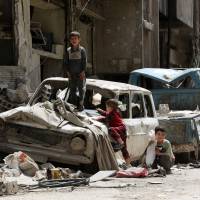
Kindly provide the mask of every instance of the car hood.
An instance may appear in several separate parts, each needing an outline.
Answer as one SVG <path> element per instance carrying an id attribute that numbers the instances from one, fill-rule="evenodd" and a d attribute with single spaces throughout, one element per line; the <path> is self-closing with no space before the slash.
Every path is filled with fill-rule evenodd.
<path id="1" fill-rule="evenodd" d="M 106 131 L 104 126 L 103 124 L 93 120 L 84 113 L 80 114 L 68 113 L 68 117 L 67 119 L 62 116 L 59 112 L 54 109 L 53 103 L 46 101 L 48 102 L 38 103 L 32 106 L 29 105 L 20 107 L 1 113 L 0 112 L 0 116 L 1 124 L 6 123 L 10 123 L 23 126 L 27 126 L 36 128 L 45 129 L 49 129 L 54 130 L 60 132 L 82 132 L 91 131 L 87 128 L 86 124 L 93 124 L 96 126 L 100 127 Z"/>

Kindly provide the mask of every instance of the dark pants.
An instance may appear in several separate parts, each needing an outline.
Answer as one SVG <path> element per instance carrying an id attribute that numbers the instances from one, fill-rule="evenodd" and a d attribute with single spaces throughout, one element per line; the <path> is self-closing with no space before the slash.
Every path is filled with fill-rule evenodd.
<path id="1" fill-rule="evenodd" d="M 126 140 L 127 139 L 126 130 L 125 126 L 121 126 L 117 127 L 110 127 L 109 129 L 109 133 L 113 139 L 117 142 L 120 137 L 121 139 L 124 143 L 124 147 L 121 150 L 122 154 L 124 158 L 124 159 L 128 159 L 130 157 L 129 153 L 127 149 L 127 145 Z"/>
<path id="2" fill-rule="evenodd" d="M 76 76 L 72 76 L 72 77 L 69 81 L 70 96 L 69 97 L 70 103 L 71 103 L 79 107 L 79 106 L 83 107 L 84 103 L 85 94 L 86 90 L 86 79 L 82 80 L 81 80 L 78 75 L 78 77 Z M 79 97 L 77 97 L 76 93 L 78 89 L 79 95 Z"/>
<path id="3" fill-rule="evenodd" d="M 159 165 L 161 166 L 167 171 L 165 172 L 169 172 L 171 167 L 173 166 L 173 162 L 169 156 L 167 155 L 159 155 L 161 156 L 156 156 L 155 160 L 153 164 L 153 168 L 156 168 L 158 164 Z"/>

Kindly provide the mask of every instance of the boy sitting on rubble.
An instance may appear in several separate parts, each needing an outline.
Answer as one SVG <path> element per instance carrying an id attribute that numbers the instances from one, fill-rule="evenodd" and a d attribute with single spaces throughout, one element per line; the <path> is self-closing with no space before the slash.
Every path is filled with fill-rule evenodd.
<path id="1" fill-rule="evenodd" d="M 99 108 L 96 110 L 103 116 L 97 119 L 100 121 L 105 122 L 108 128 L 110 136 L 114 139 L 116 143 L 112 145 L 114 150 L 115 151 L 121 150 L 122 154 L 127 165 L 131 164 L 130 163 L 130 157 L 127 148 L 126 140 L 127 136 L 126 133 L 126 129 L 125 124 L 124 124 L 118 109 L 118 101 L 117 101 L 113 99 L 110 99 L 106 101 L 106 111 L 103 110 Z"/>
<path id="2" fill-rule="evenodd" d="M 170 167 L 171 168 L 174 162 L 175 158 L 175 157 L 172 151 L 171 143 L 166 139 L 165 140 L 166 134 L 166 133 L 164 129 L 160 127 L 156 127 L 155 130 L 155 137 L 156 141 L 155 150 L 155 158 L 154 162 L 152 166 L 153 168 L 157 168 L 157 165 L 159 165 L 163 167 L 166 171 L 166 172 L 168 175 L 171 171 Z"/>

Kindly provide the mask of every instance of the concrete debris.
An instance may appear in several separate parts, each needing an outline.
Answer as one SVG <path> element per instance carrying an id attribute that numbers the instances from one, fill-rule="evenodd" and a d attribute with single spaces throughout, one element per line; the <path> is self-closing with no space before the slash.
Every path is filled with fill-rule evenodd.
<path id="1" fill-rule="evenodd" d="M 200 163 L 191 163 L 188 165 L 194 168 L 200 168 Z"/>
<path id="2" fill-rule="evenodd" d="M 52 169 L 56 167 L 52 164 L 50 163 L 43 163 L 45 164 L 41 164 L 40 167 L 42 169 Z"/>
<path id="3" fill-rule="evenodd" d="M 27 87 L 25 84 L 19 84 L 19 85 L 16 90 L 9 89 L 7 90 L 7 94 L 8 100 L 12 102 L 16 102 L 17 104 L 21 104 L 28 101 L 29 97 L 29 95 Z"/>
<path id="4" fill-rule="evenodd" d="M 100 171 L 95 174 L 94 175 L 90 177 L 90 184 L 92 182 L 96 182 L 101 180 L 105 180 L 104 179 L 115 175 L 116 174 L 116 170 L 110 170 L 106 171 Z"/>
<path id="5" fill-rule="evenodd" d="M 1 95 L 0 98 L 0 112 L 6 111 L 14 108 L 20 105 L 18 105 L 18 104 L 10 102 L 6 97 Z"/>
<path id="6" fill-rule="evenodd" d="M 20 152 L 16 152 L 13 154 L 11 154 L 6 157 L 5 157 L 4 161 L 7 166 L 11 169 L 17 169 L 19 170 L 26 175 L 29 176 L 33 177 L 39 169 L 38 165 L 36 164 L 34 160 L 30 158 L 27 154 L 24 153 L 19 151 Z"/>
<path id="7" fill-rule="evenodd" d="M 0 184 L 0 196 L 4 195 L 8 195 L 15 194 L 18 192 L 18 185 L 16 181 L 5 182 L 1 181 Z"/>
<path id="8" fill-rule="evenodd" d="M 18 78 L 16 81 L 16 89 L 12 89 L 6 84 L 0 84 L 0 112 L 6 111 L 14 108 L 24 104 L 25 103 L 27 103 L 29 99 L 31 94 L 30 94 L 27 86 L 25 82 L 26 81 L 21 78 Z"/>

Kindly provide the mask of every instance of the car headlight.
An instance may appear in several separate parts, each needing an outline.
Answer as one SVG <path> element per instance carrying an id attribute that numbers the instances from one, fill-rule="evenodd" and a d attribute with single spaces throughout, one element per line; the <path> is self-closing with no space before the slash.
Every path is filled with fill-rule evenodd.
<path id="1" fill-rule="evenodd" d="M 70 146 L 73 151 L 83 151 L 84 150 L 86 146 L 86 142 L 85 139 L 79 136 L 77 136 L 73 138 L 70 143 Z"/>

